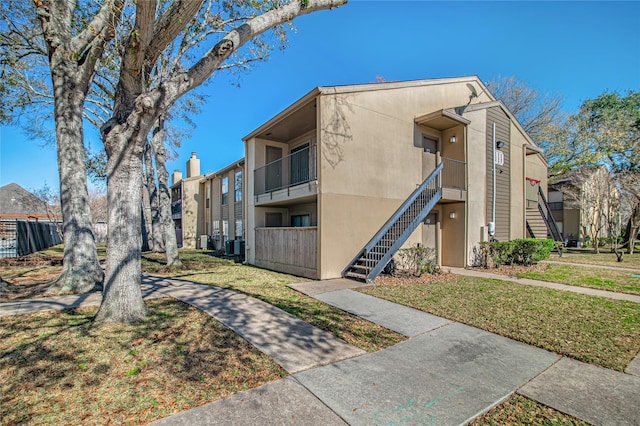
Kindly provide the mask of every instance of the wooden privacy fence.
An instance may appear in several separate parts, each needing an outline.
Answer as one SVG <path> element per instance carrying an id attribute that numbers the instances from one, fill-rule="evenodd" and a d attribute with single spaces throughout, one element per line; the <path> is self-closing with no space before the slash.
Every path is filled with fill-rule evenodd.
<path id="1" fill-rule="evenodd" d="M 255 256 L 257 264 L 283 272 L 306 276 L 315 275 L 317 266 L 316 262 L 317 256 L 317 227 L 269 227 L 269 228 L 255 228 Z"/>
<path id="2" fill-rule="evenodd" d="M 58 234 L 54 223 L 44 222 L 37 222 L 17 220 L 0 221 L 0 257 L 13 257 L 22 256 L 45 249 L 58 244 L 62 242 Z"/>

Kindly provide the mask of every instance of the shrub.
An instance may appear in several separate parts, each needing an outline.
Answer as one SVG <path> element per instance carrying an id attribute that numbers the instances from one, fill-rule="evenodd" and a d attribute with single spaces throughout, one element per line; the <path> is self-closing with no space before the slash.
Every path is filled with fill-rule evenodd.
<path id="1" fill-rule="evenodd" d="M 503 242 L 481 242 L 479 252 L 476 252 L 476 265 L 489 268 L 504 265 L 509 265 L 516 264 L 529 266 L 549 257 L 551 252 L 555 247 L 555 242 L 550 239 L 539 239 L 526 238 Z"/>
<path id="2" fill-rule="evenodd" d="M 437 264 L 436 253 L 435 249 L 428 247 L 417 245 L 418 246 L 399 250 L 398 254 L 399 258 L 399 265 L 401 269 L 413 271 L 416 276 L 420 276 L 424 273 L 434 274 L 439 272 L 440 268 Z"/>

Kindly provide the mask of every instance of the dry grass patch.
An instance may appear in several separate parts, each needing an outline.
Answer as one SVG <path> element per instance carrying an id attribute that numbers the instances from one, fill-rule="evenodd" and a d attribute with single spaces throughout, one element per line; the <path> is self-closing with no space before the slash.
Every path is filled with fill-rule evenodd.
<path id="1" fill-rule="evenodd" d="M 236 392 L 255 387 L 286 375 L 280 367 L 241 338 L 204 313 L 183 303 L 167 299 L 148 301 L 149 314 L 143 322 L 131 325 L 101 325 L 91 323 L 97 309 L 91 309 L 0 318 L 0 387 L 0 416 L 5 424 L 141 424 L 224 397 Z"/>
<path id="2" fill-rule="evenodd" d="M 536 287 L 501 281 L 459 276 L 452 280 L 425 284 L 379 285 L 361 289 L 362 292 L 473 326 L 583 361 L 622 371 L 640 350 L 640 304 Z"/>
<path id="3" fill-rule="evenodd" d="M 544 405 L 518 395 L 514 395 L 502 404 L 494 408 L 482 416 L 478 417 L 468 425 L 473 426 L 534 425 L 565 425 L 588 426 L 589 424 L 579 419 L 565 414 Z"/>

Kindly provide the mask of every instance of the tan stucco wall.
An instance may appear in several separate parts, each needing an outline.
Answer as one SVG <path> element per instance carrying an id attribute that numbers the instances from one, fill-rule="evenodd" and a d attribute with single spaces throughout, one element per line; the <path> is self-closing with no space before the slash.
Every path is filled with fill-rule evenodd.
<path id="1" fill-rule="evenodd" d="M 465 259 L 460 254 L 465 252 L 465 203 L 453 203 L 442 205 L 441 225 L 442 229 L 442 266 L 465 267 Z M 451 213 L 455 214 L 455 218 L 450 217 Z"/>
<path id="2" fill-rule="evenodd" d="M 423 167 L 423 158 L 430 163 L 434 160 L 423 153 L 422 147 L 417 147 L 423 129 L 415 124 L 415 117 L 443 109 L 464 105 L 469 101 L 469 90 L 464 81 L 451 84 L 329 95 L 321 95 L 319 103 L 321 110 L 320 127 L 320 160 L 321 176 L 319 192 L 320 206 L 320 231 L 321 251 L 320 256 L 321 278 L 336 278 L 348 263 L 430 171 L 430 167 Z M 440 144 L 443 155 L 449 149 L 453 158 L 464 159 L 463 132 L 461 127 L 456 132 L 459 143 L 452 144 L 446 139 L 452 132 L 428 132 L 441 138 Z M 404 246 L 422 243 L 422 230 L 418 229 Z M 490 101 L 486 95 L 481 94 L 479 100 Z"/>

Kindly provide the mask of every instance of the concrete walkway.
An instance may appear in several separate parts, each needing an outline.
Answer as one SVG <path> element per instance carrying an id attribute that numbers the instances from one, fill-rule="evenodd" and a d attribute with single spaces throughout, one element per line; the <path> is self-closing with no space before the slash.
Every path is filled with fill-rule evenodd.
<path id="1" fill-rule="evenodd" d="M 481 330 L 353 291 L 360 284 L 345 279 L 291 285 L 297 290 L 330 304 L 404 334 L 411 339 L 386 349 L 368 354 L 268 304 L 232 291 L 175 279 L 145 276 L 143 288 L 147 297 L 171 296 L 204 310 L 245 338 L 293 374 L 288 377 L 224 399 L 156 421 L 157 425 L 282 425 L 351 425 L 429 424 L 452 425 L 463 424 L 498 404 L 516 392 L 597 425 L 640 425 L 640 378 L 632 370 L 626 374 L 582 363 Z M 63 299 L 22 302 L 13 308 L 13 313 L 28 312 L 29 305 L 35 309 L 64 309 L 97 297 L 72 296 L 79 300 Z M 0 316 L 11 308 L 0 303 Z"/>

